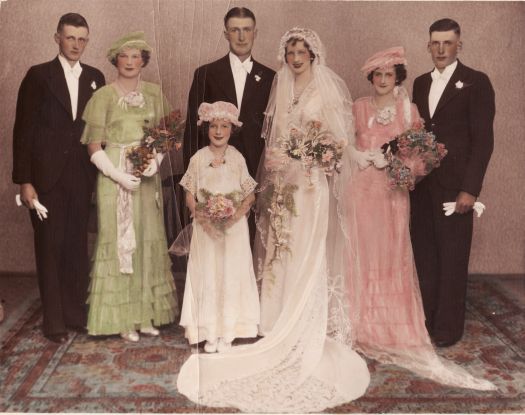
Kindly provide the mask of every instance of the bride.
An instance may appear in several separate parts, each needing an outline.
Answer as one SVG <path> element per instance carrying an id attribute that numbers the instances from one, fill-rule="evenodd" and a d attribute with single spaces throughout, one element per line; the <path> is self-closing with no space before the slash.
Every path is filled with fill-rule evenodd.
<path id="1" fill-rule="evenodd" d="M 280 42 L 279 55 L 281 66 L 274 81 L 263 130 L 266 141 L 266 148 L 258 175 L 260 190 L 258 201 L 258 235 L 255 253 L 259 276 L 262 280 L 260 334 L 265 336 L 255 344 L 235 347 L 226 352 L 212 355 L 193 354 L 182 367 L 177 379 L 177 389 L 194 402 L 208 406 L 235 407 L 245 412 L 315 412 L 356 399 L 366 392 L 370 379 L 366 363 L 351 347 L 352 332 L 348 319 L 347 294 L 344 287 L 345 244 L 343 219 L 338 213 L 341 183 L 348 181 L 351 148 L 353 153 L 354 131 L 352 121 L 351 97 L 343 81 L 325 65 L 324 48 L 317 34 L 310 29 L 294 28 L 285 33 Z"/>

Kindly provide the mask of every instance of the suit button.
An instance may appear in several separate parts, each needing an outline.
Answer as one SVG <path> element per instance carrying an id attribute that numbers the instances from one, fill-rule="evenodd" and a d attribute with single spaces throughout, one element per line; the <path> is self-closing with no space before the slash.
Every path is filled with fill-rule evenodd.
<path id="1" fill-rule="evenodd" d="M 65 151 L 62 153 L 67 154 L 69 153 L 69 150 L 63 150 Z"/>

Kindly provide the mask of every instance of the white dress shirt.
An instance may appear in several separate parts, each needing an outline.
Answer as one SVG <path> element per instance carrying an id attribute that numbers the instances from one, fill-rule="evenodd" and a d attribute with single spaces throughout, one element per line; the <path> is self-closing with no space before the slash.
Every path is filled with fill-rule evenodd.
<path id="1" fill-rule="evenodd" d="M 78 60 L 72 68 L 66 58 L 59 54 L 58 57 L 61 64 L 63 68 L 68 89 L 70 98 L 73 120 L 75 120 L 77 115 L 78 98 L 79 84 L 79 78 L 82 72 L 82 68 Z"/>
<path id="2" fill-rule="evenodd" d="M 432 82 L 430 90 L 428 99 L 429 111 L 430 117 L 432 118 L 436 109 L 438 103 L 449 81 L 457 66 L 458 61 L 456 60 L 451 64 L 446 67 L 443 72 L 439 72 L 437 68 L 434 69 L 431 74 L 432 78 Z"/>
<path id="3" fill-rule="evenodd" d="M 243 94 L 247 77 L 247 76 L 251 71 L 253 66 L 253 62 L 251 59 L 251 55 L 243 62 L 234 54 L 231 51 L 229 54 L 230 64 L 234 80 L 237 102 L 237 106 L 240 112 L 242 101 Z"/>

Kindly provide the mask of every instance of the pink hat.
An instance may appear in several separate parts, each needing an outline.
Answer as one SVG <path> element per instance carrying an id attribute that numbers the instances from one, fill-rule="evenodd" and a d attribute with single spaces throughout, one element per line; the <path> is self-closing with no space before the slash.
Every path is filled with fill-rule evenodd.
<path id="1" fill-rule="evenodd" d="M 406 65 L 407 61 L 405 57 L 405 51 L 403 47 L 397 46 L 378 52 L 367 59 L 364 65 L 361 69 L 361 71 L 368 75 L 371 72 L 377 69 L 382 69 L 393 66 L 397 64 L 401 64 Z"/>
<path id="2" fill-rule="evenodd" d="M 211 104 L 205 102 L 201 103 L 198 109 L 198 113 L 199 119 L 197 123 L 199 126 L 204 122 L 210 122 L 215 119 L 224 119 L 239 127 L 242 126 L 242 122 L 238 121 L 239 111 L 236 106 L 231 103 L 223 101 L 218 101 Z"/>

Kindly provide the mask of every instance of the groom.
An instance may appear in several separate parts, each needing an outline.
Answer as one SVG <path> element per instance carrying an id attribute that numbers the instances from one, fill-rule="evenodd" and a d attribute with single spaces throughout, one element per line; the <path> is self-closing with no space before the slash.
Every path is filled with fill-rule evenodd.
<path id="1" fill-rule="evenodd" d="M 416 265 L 420 283 L 427 327 L 437 347 L 453 346 L 463 335 L 468 268 L 473 224 L 473 206 L 481 190 L 483 180 L 493 149 L 493 123 L 495 112 L 494 91 L 488 77 L 483 73 L 463 65 L 456 57 L 462 46 L 459 24 L 452 19 L 440 19 L 430 26 L 428 48 L 435 66 L 434 70 L 419 77 L 414 81 L 413 100 L 425 122 L 426 129 L 433 132 L 439 142 L 444 143 L 448 151 L 440 166 L 418 184 L 411 194 L 411 233 Z M 455 214 L 445 217 L 442 207 L 443 202 L 456 202 Z"/>
<path id="2" fill-rule="evenodd" d="M 255 16 L 248 8 L 236 7 L 228 11 L 224 19 L 224 35 L 229 44 L 230 52 L 222 58 L 216 61 L 200 67 L 196 70 L 189 94 L 187 119 L 184 137 L 184 167 L 187 168 L 191 156 L 199 149 L 208 144 L 208 139 L 198 132 L 197 123 L 198 118 L 197 113 L 199 105 L 203 102 L 227 101 L 232 103 L 240 109 L 240 119 L 243 123 L 240 133 L 231 137 L 230 144 L 234 146 L 242 153 L 246 160 L 250 174 L 255 177 L 264 142 L 260 135 L 266 107 L 275 72 L 252 59 L 251 52 L 257 33 Z"/>
<path id="3" fill-rule="evenodd" d="M 252 49 L 257 33 L 255 16 L 249 9 L 242 7 L 233 7 L 224 17 L 224 35 L 229 44 L 230 52 L 222 58 L 216 61 L 200 67 L 196 70 L 189 94 L 187 116 L 183 150 L 184 164 L 185 171 L 188 165 L 190 157 L 199 149 L 208 144 L 208 138 L 202 135 L 197 126 L 198 117 L 197 112 L 199 105 L 203 102 L 227 101 L 236 105 L 240 111 L 240 121 L 244 122 L 239 133 L 232 136 L 229 143 L 240 151 L 246 160 L 250 175 L 255 178 L 260 158 L 264 145 L 264 141 L 261 137 L 261 132 L 265 111 L 275 72 L 269 68 L 254 60 L 251 55 Z M 250 222 L 250 232 L 252 241 L 255 233 L 253 218 Z"/>
<path id="4" fill-rule="evenodd" d="M 51 61 L 31 67 L 24 78 L 19 90 L 13 134 L 13 182 L 20 185 L 21 201 L 29 210 L 34 232 L 34 242 L 37 273 L 43 312 L 43 333 L 51 342 L 62 343 L 67 341 L 67 330 L 84 331 L 87 318 L 86 299 L 89 280 L 88 237 L 87 228 L 92 191 L 96 176 L 96 170 L 90 162 L 86 147 L 79 142 L 85 124 L 82 118 L 84 107 L 94 92 L 105 84 L 104 76 L 98 69 L 79 62 L 89 39 L 89 27 L 83 16 L 70 12 L 61 17 L 54 38 L 59 50 L 58 56 Z M 48 219 L 39 219 L 35 210 L 36 200 L 49 210 Z"/>

